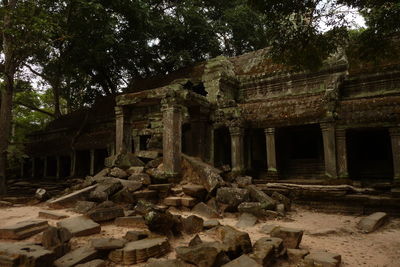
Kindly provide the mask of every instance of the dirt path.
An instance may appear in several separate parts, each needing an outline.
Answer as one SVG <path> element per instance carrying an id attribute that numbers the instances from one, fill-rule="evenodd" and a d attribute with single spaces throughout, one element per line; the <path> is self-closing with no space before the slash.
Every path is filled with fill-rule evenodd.
<path id="1" fill-rule="evenodd" d="M 394 267 L 400 267 L 400 219 L 391 219 L 389 223 L 374 233 L 364 234 L 357 231 L 356 224 L 360 218 L 355 216 L 336 214 L 329 214 L 311 211 L 300 207 L 296 207 L 283 219 L 260 222 L 253 227 L 246 229 L 239 229 L 249 233 L 252 241 L 254 243 L 257 239 L 266 235 L 260 232 L 261 227 L 266 224 L 278 225 L 301 229 L 305 231 L 300 247 L 307 249 L 324 249 L 342 255 L 343 266 Z M 0 226 L 11 224 L 24 220 L 37 219 L 39 211 L 47 208 L 39 205 L 40 206 L 25 206 L 0 209 Z M 111 222 L 102 226 L 102 230 L 100 234 L 85 237 L 75 238 L 71 241 L 74 247 L 84 244 L 95 238 L 103 236 L 112 237 L 123 237 L 127 230 L 133 230 L 135 229 L 114 226 Z M 183 236 L 181 239 L 171 240 L 171 245 L 174 247 L 187 244 L 192 236 Z M 221 224 L 231 225 L 234 226 L 237 221 L 236 216 L 231 216 L 220 220 Z M 36 242 L 40 240 L 40 234 L 25 240 L 25 242 Z M 59 213 L 64 213 L 70 216 L 78 216 L 79 214 L 65 210 L 58 210 Z M 199 236 L 205 240 L 210 239 L 203 231 Z M 174 258 L 174 252 L 170 252 L 166 257 L 170 258 Z M 185 216 L 190 215 L 190 212 L 178 212 Z M 51 225 L 55 225 L 57 221 L 53 220 L 48 220 Z M 280 264 L 280 266 L 289 266 Z"/>

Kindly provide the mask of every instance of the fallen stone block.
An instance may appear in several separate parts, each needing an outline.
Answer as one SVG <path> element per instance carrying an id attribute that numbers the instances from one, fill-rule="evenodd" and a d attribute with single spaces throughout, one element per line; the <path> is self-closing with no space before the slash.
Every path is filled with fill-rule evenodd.
<path id="1" fill-rule="evenodd" d="M 124 237 L 126 240 L 131 241 L 135 241 L 144 239 L 149 237 L 149 233 L 145 231 L 128 231 Z"/>
<path id="2" fill-rule="evenodd" d="M 123 248 L 124 246 L 127 242 L 126 240 L 113 238 L 98 238 L 100 239 L 95 239 L 91 240 L 92 247 L 96 249 L 97 250 L 113 250 Z"/>
<path id="3" fill-rule="evenodd" d="M 142 166 L 140 167 L 131 167 L 127 170 L 125 171 L 129 174 L 127 175 L 139 174 L 144 172 L 144 167 Z"/>
<path id="4" fill-rule="evenodd" d="M 178 247 L 175 249 L 177 258 L 189 263 L 195 264 L 196 266 L 209 267 L 213 266 L 218 256 L 222 251 L 220 243 L 216 242 L 204 242 L 197 245 L 190 247 Z"/>
<path id="5" fill-rule="evenodd" d="M 253 215 L 248 213 L 245 213 L 241 214 L 238 221 L 236 225 L 236 227 L 241 228 L 245 228 L 252 227 L 257 223 L 258 219 Z"/>
<path id="6" fill-rule="evenodd" d="M 172 206 L 177 207 L 181 206 L 181 197 L 168 197 L 164 199 L 164 204 L 168 206 Z"/>
<path id="7" fill-rule="evenodd" d="M 252 246 L 250 238 L 248 233 L 237 230 L 235 228 L 228 226 L 220 226 L 216 228 L 216 235 L 221 241 L 223 245 L 223 249 L 227 254 L 231 258 L 239 257 L 240 255 L 252 252 Z"/>
<path id="8" fill-rule="evenodd" d="M 195 234 L 203 230 L 203 226 L 204 220 L 198 216 L 192 215 L 188 217 L 183 219 L 182 220 L 183 231 L 188 234 Z"/>
<path id="9" fill-rule="evenodd" d="M 142 191 L 137 191 L 133 193 L 135 199 L 152 200 L 158 199 L 158 192 L 154 190 L 140 190 Z"/>
<path id="10" fill-rule="evenodd" d="M 98 203 L 90 201 L 78 201 L 75 206 L 74 211 L 78 213 L 85 214 L 96 207 L 98 204 Z"/>
<path id="11" fill-rule="evenodd" d="M 139 173 L 137 174 L 131 174 L 128 178 L 128 180 L 141 183 L 144 185 L 150 185 L 151 183 L 151 179 L 149 175 L 145 173 Z"/>
<path id="12" fill-rule="evenodd" d="M 96 259 L 85 263 L 76 265 L 76 267 L 106 267 L 106 262 L 104 260 L 100 259 Z"/>
<path id="13" fill-rule="evenodd" d="M 196 204 L 198 201 L 197 199 L 189 196 L 185 196 L 187 197 L 181 197 L 181 205 L 185 207 L 191 208 L 196 205 Z"/>
<path id="14" fill-rule="evenodd" d="M 284 195 L 279 193 L 275 191 L 275 192 L 272 193 L 271 197 L 274 199 L 278 202 L 284 205 L 285 209 L 285 211 L 289 211 L 291 208 L 291 200 Z"/>
<path id="15" fill-rule="evenodd" d="M 195 246 L 202 243 L 203 242 L 199 236 L 200 235 L 196 234 L 195 237 L 192 238 L 189 243 L 188 246 L 191 247 Z"/>
<path id="16" fill-rule="evenodd" d="M 258 202 L 242 202 L 238 207 L 238 211 L 241 213 L 246 213 L 251 214 L 255 216 L 260 218 L 268 216 L 265 207 L 262 203 Z"/>
<path id="17" fill-rule="evenodd" d="M 120 168 L 116 167 L 115 167 L 111 169 L 109 174 L 111 177 L 115 177 L 118 178 L 123 179 L 127 178 L 129 176 L 128 173 Z"/>
<path id="18" fill-rule="evenodd" d="M 87 213 L 87 216 L 96 222 L 100 222 L 112 220 L 119 217 L 123 217 L 125 214 L 124 215 L 124 210 L 120 207 L 108 207 L 106 208 L 97 208 Z"/>
<path id="19" fill-rule="evenodd" d="M 80 247 L 68 253 L 54 262 L 54 266 L 57 267 L 70 267 L 74 266 L 78 264 L 87 262 L 97 258 L 98 256 L 98 251 L 91 247 Z"/>
<path id="20" fill-rule="evenodd" d="M 58 208 L 71 207 L 79 200 L 85 200 L 89 195 L 91 191 L 95 190 L 95 189 L 98 185 L 96 184 L 91 186 L 90 186 L 74 192 L 61 197 L 56 199 L 52 199 L 47 202 L 48 206 L 52 208 Z"/>
<path id="21" fill-rule="evenodd" d="M 220 222 L 216 219 L 209 219 L 211 220 L 206 220 L 203 225 L 204 228 L 206 229 L 210 229 L 216 227 L 220 225 Z"/>
<path id="22" fill-rule="evenodd" d="M 103 182 L 99 184 L 98 184 L 97 188 L 90 193 L 90 199 L 96 201 L 103 201 L 107 200 L 110 196 L 114 194 L 123 188 L 123 186 L 119 180 L 118 182 L 118 179 L 108 179 Z"/>
<path id="23" fill-rule="evenodd" d="M 142 150 L 135 153 L 135 154 L 138 158 L 146 160 L 153 160 L 157 159 L 160 155 L 159 151 L 151 150 Z"/>
<path id="24" fill-rule="evenodd" d="M 274 229 L 273 229 L 270 234 L 272 238 L 273 237 L 281 238 L 283 240 L 283 244 L 285 248 L 298 248 L 299 245 L 302 239 L 303 233 L 304 231 L 302 230 L 284 227 L 279 227 Z"/>
<path id="25" fill-rule="evenodd" d="M 101 229 L 100 225 L 95 222 L 92 220 L 84 216 L 80 216 L 78 217 L 74 217 L 65 219 L 57 223 L 57 226 L 60 227 L 66 228 L 72 235 L 77 237 L 80 236 L 85 236 L 100 233 Z"/>
<path id="26" fill-rule="evenodd" d="M 221 266 L 224 267 L 251 267 L 249 266 L 256 267 L 260 267 L 264 266 L 260 264 L 250 257 L 246 255 L 243 255 L 224 265 Z"/>
<path id="27" fill-rule="evenodd" d="M 249 191 L 246 189 L 236 188 L 226 187 L 222 187 L 217 190 L 216 199 L 219 203 L 220 202 L 224 204 L 227 204 L 230 209 L 236 210 L 239 205 L 243 202 L 245 202 L 249 201 Z"/>
<path id="28" fill-rule="evenodd" d="M 187 195 L 202 200 L 206 197 L 207 193 L 207 190 L 203 187 L 205 186 L 200 185 L 188 184 L 189 185 L 184 185 L 182 188 L 183 192 Z"/>
<path id="29" fill-rule="evenodd" d="M 383 212 L 376 212 L 360 220 L 357 226 L 360 230 L 366 233 L 368 233 L 372 232 L 376 230 L 387 222 L 388 218 L 387 214 Z"/>
<path id="30" fill-rule="evenodd" d="M 261 231 L 262 233 L 269 234 L 276 228 L 280 227 L 276 225 L 271 225 L 267 224 L 263 226 L 262 225 Z"/>
<path id="31" fill-rule="evenodd" d="M 250 176 L 239 176 L 241 177 L 236 177 L 236 182 L 238 186 L 238 187 L 242 188 L 246 188 L 248 186 L 252 184 L 252 177 Z"/>
<path id="32" fill-rule="evenodd" d="M 38 188 L 35 193 L 35 197 L 37 200 L 44 201 L 48 199 L 49 197 L 49 195 L 46 189 L 42 188 Z"/>
<path id="33" fill-rule="evenodd" d="M 327 267 L 339 267 L 341 263 L 341 255 L 324 251 L 309 251 L 311 252 L 307 255 L 306 255 L 304 259 L 307 264 L 313 264 L 318 266 Z"/>
<path id="34" fill-rule="evenodd" d="M 286 251 L 283 245 L 283 240 L 280 238 L 268 237 L 264 237 L 259 239 L 254 243 L 253 250 L 256 251 L 263 251 L 269 247 L 272 246 L 274 249 L 274 256 L 277 257 L 278 257 L 284 254 Z"/>
<path id="35" fill-rule="evenodd" d="M 28 220 L 30 221 L 25 221 L 19 222 L 13 225 L 7 226 L 0 228 L 0 239 L 14 239 L 19 240 L 27 238 L 41 232 L 45 230 L 49 227 L 48 222 L 44 220 Z"/>
<path id="36" fill-rule="evenodd" d="M 250 197 L 253 201 L 259 202 L 263 205 L 264 209 L 276 210 L 275 209 L 276 205 L 276 201 L 265 193 L 259 189 L 254 185 L 251 185 L 247 187 L 249 191 Z"/>
<path id="37" fill-rule="evenodd" d="M 163 212 L 151 211 L 145 217 L 145 221 L 150 231 L 161 234 L 166 235 L 173 233 L 173 230 L 177 222 L 176 221 L 173 215 L 167 212 Z"/>
<path id="38" fill-rule="evenodd" d="M 293 264 L 297 264 L 303 260 L 305 256 L 309 254 L 309 251 L 304 249 L 289 249 L 291 248 L 287 249 L 287 254 L 289 263 Z"/>
<path id="39" fill-rule="evenodd" d="M 268 245 L 264 246 L 258 246 L 253 248 L 253 252 L 249 254 L 249 258 L 250 257 L 262 266 L 271 266 L 275 258 L 275 249 L 273 245 Z"/>
<path id="40" fill-rule="evenodd" d="M 124 248 L 118 249 L 110 252 L 108 258 L 115 263 L 120 264 L 126 264 L 126 265 L 139 263 L 144 262 L 153 257 L 160 257 L 164 255 L 169 252 L 170 246 L 168 240 L 164 236 L 159 238 L 148 238 L 140 240 L 127 243 Z"/>
<path id="41" fill-rule="evenodd" d="M 12 267 L 17 266 L 29 266 L 52 267 L 55 259 L 55 255 L 52 251 L 48 250 L 41 246 L 32 244 L 22 243 L 18 243 L 0 242 L 0 266 Z"/>
<path id="42" fill-rule="evenodd" d="M 218 218 L 220 217 L 217 211 L 213 209 L 204 203 L 202 202 L 200 202 L 193 207 L 192 211 L 193 213 L 203 217 L 210 218 Z"/>
<path id="43" fill-rule="evenodd" d="M 58 258 L 64 255 L 69 252 L 71 248 L 69 242 L 72 236 L 70 232 L 67 229 L 63 228 L 49 227 L 48 229 L 43 232 L 42 237 L 41 243 L 44 248 L 50 250 L 54 252 L 57 258 Z"/>
<path id="44" fill-rule="evenodd" d="M 50 211 L 39 211 L 38 217 L 39 216 L 40 218 L 51 219 L 58 220 L 63 219 L 69 217 L 68 215 L 62 214 L 56 212 Z"/>
<path id="45" fill-rule="evenodd" d="M 163 157 L 158 157 L 160 158 L 157 158 L 146 163 L 145 167 L 149 169 L 152 168 L 158 168 L 163 162 Z"/>
<path id="46" fill-rule="evenodd" d="M 145 220 L 143 216 L 138 215 L 136 216 L 132 216 L 120 217 L 115 219 L 114 223 L 116 226 L 125 227 L 134 227 L 141 228 L 146 227 Z"/>
<path id="47" fill-rule="evenodd" d="M 120 153 L 122 154 L 113 155 L 105 159 L 105 166 L 109 168 L 116 167 L 123 169 L 127 169 L 131 167 L 142 166 L 144 166 L 144 163 L 132 153 Z"/>
<path id="48" fill-rule="evenodd" d="M 178 259 L 155 259 L 151 258 L 153 259 L 149 259 L 145 267 L 194 267 L 196 266 L 182 261 Z"/>
<path id="49" fill-rule="evenodd" d="M 13 203 L 6 201 L 0 201 L 0 208 L 4 208 L 5 207 L 6 208 L 14 206 L 13 205 Z"/>

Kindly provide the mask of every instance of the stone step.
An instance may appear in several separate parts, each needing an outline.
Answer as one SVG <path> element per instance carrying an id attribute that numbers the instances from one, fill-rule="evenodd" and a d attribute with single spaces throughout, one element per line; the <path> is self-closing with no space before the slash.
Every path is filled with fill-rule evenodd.
<path id="1" fill-rule="evenodd" d="M 16 224 L 0 228 L 0 238 L 3 239 L 14 239 L 19 240 L 27 238 L 43 231 L 47 229 L 49 225 L 47 221 L 43 220 L 30 220 L 28 221 L 24 221 L 16 223 Z"/>
<path id="2" fill-rule="evenodd" d="M 61 221 L 57 223 L 57 226 L 66 228 L 74 237 L 90 235 L 100 233 L 101 229 L 101 226 L 97 223 L 90 219 L 85 216 L 80 216 L 78 217 L 68 218 Z"/>
<path id="3" fill-rule="evenodd" d="M 64 214 L 56 213 L 58 212 L 48 211 L 39 211 L 38 216 L 38 217 L 48 219 L 60 220 L 61 219 L 68 218 L 69 216 Z"/>

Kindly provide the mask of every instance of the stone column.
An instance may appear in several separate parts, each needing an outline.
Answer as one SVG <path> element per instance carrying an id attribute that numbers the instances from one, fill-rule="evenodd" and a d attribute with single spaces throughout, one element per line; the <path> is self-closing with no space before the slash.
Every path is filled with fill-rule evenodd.
<path id="1" fill-rule="evenodd" d="M 32 168 L 31 172 L 32 170 L 31 177 L 32 179 L 35 178 L 36 174 L 35 176 L 36 168 L 36 161 L 34 157 L 32 159 Z"/>
<path id="2" fill-rule="evenodd" d="M 266 139 L 266 144 L 267 164 L 267 173 L 268 177 L 275 178 L 279 177 L 278 176 L 278 172 L 276 154 L 276 129 L 274 128 L 265 128 L 264 131 Z"/>
<path id="3" fill-rule="evenodd" d="M 58 156 L 56 158 L 56 179 L 59 179 L 61 175 L 61 158 L 62 157 Z"/>
<path id="4" fill-rule="evenodd" d="M 321 123 L 320 127 L 321 127 L 323 139 L 324 150 L 325 172 L 326 176 L 329 178 L 337 178 L 337 173 L 336 152 L 335 132 L 335 128 L 334 124 L 330 123 Z"/>
<path id="5" fill-rule="evenodd" d="M 181 170 L 181 163 L 182 143 L 181 145 L 182 137 L 182 109 L 179 105 L 173 104 L 167 103 L 169 104 L 163 104 L 162 110 L 163 114 L 163 164 L 165 172 L 171 175 L 178 175 Z"/>
<path id="6" fill-rule="evenodd" d="M 47 178 L 48 176 L 48 158 L 46 155 L 44 158 L 44 167 L 43 174 L 43 178 Z"/>
<path id="7" fill-rule="evenodd" d="M 338 177 L 341 178 L 348 178 L 348 164 L 347 155 L 346 134 L 346 129 L 336 129 L 336 143 L 337 163 Z"/>
<path id="8" fill-rule="evenodd" d="M 208 158 L 208 162 L 213 165 L 215 164 L 215 135 L 214 137 L 215 130 L 213 125 L 209 125 L 208 129 L 209 139 L 208 143 L 209 149 Z"/>
<path id="9" fill-rule="evenodd" d="M 123 107 L 119 106 L 116 106 L 115 109 L 116 126 L 116 130 L 115 132 L 116 138 L 115 142 L 116 146 L 115 153 L 117 154 L 126 152 L 124 146 L 124 118 Z"/>
<path id="10" fill-rule="evenodd" d="M 394 182 L 398 188 L 399 186 L 400 188 L 400 127 L 393 127 L 395 128 L 390 128 L 389 131 L 391 139 L 392 150 L 393 160 Z"/>
<path id="11" fill-rule="evenodd" d="M 76 151 L 74 150 L 71 154 L 70 161 L 71 159 L 71 166 L 70 164 L 71 169 L 70 172 L 70 176 L 73 177 L 76 175 Z"/>
<path id="12" fill-rule="evenodd" d="M 230 127 L 229 129 L 231 137 L 231 151 L 232 171 L 235 172 L 240 173 L 244 172 L 245 168 L 244 151 L 244 129 L 240 127 Z"/>
<path id="13" fill-rule="evenodd" d="M 90 175 L 93 176 L 95 171 L 95 151 L 96 150 L 92 149 L 90 151 Z"/>

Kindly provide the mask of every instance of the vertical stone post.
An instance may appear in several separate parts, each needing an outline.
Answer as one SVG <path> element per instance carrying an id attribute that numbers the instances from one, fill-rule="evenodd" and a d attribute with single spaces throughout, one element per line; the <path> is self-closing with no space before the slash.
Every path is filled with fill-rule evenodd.
<path id="1" fill-rule="evenodd" d="M 215 130 L 213 125 L 209 125 L 208 130 L 209 138 L 209 142 L 208 142 L 209 147 L 208 162 L 213 165 L 215 164 L 215 134 L 214 136 Z"/>
<path id="2" fill-rule="evenodd" d="M 346 129 L 336 129 L 336 141 L 337 163 L 338 177 L 341 178 L 348 178 L 348 164 L 347 155 L 346 134 Z"/>
<path id="3" fill-rule="evenodd" d="M 264 131 L 266 140 L 266 144 L 267 164 L 267 176 L 273 178 L 277 178 L 278 176 L 278 172 L 276 154 L 276 129 L 274 128 L 265 128 Z"/>
<path id="4" fill-rule="evenodd" d="M 61 158 L 62 157 L 58 156 L 56 158 L 56 179 L 60 179 L 61 175 Z"/>
<path id="5" fill-rule="evenodd" d="M 396 185 L 396 187 L 400 187 L 400 127 L 393 127 L 395 128 L 390 128 L 389 131 L 391 139 L 392 150 L 393 160 L 394 182 Z"/>
<path id="6" fill-rule="evenodd" d="M 328 178 L 337 178 L 337 169 L 336 156 L 335 127 L 333 123 L 321 123 L 320 127 L 321 127 L 323 139 L 324 153 L 325 169 L 325 173 Z"/>
<path id="7" fill-rule="evenodd" d="M 36 175 L 36 160 L 33 156 L 32 161 L 32 167 L 31 172 L 32 170 L 31 177 L 33 179 L 34 179 Z"/>
<path id="8" fill-rule="evenodd" d="M 179 174 L 181 170 L 181 163 L 182 143 L 181 145 L 182 137 L 182 107 L 176 104 L 172 103 L 163 103 L 162 109 L 163 115 L 163 161 L 164 171 L 169 174 L 173 176 Z"/>
<path id="9" fill-rule="evenodd" d="M 124 146 L 124 118 L 123 107 L 119 106 L 116 106 L 115 109 L 116 129 L 115 133 L 116 137 L 115 144 L 116 147 L 115 152 L 117 154 L 126 152 Z"/>
<path id="10" fill-rule="evenodd" d="M 92 149 L 90 151 L 90 175 L 93 176 L 95 172 L 95 151 L 96 150 Z"/>
<path id="11" fill-rule="evenodd" d="M 76 151 L 74 150 L 71 154 L 70 161 L 71 159 L 71 166 L 70 164 L 71 169 L 70 172 L 70 176 L 73 177 L 76 175 Z"/>
<path id="12" fill-rule="evenodd" d="M 47 178 L 48 176 L 48 158 L 46 155 L 44 158 L 44 165 L 43 178 Z"/>
<path id="13" fill-rule="evenodd" d="M 232 171 L 235 172 L 240 173 L 244 172 L 245 168 L 244 151 L 244 129 L 240 127 L 230 127 L 229 129 L 231 137 L 231 151 Z"/>

